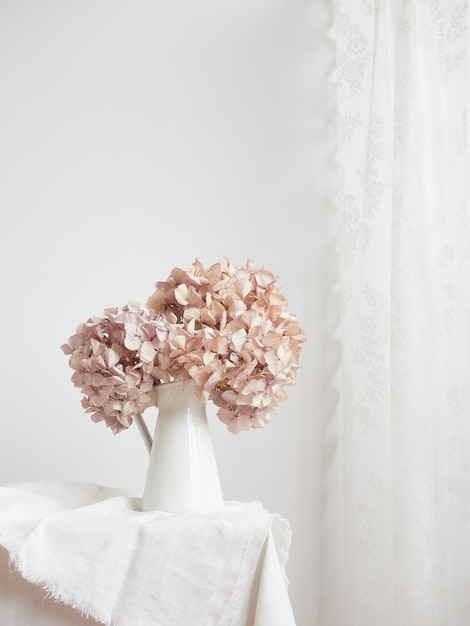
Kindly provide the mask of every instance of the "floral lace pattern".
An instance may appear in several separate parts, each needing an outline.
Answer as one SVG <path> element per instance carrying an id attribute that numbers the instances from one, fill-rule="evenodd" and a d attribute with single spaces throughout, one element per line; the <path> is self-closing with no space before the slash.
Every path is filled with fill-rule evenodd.
<path id="1" fill-rule="evenodd" d="M 338 244 L 341 306 L 342 392 L 345 554 L 344 623 L 350 626 L 463 626 L 469 623 L 470 555 L 470 466 L 467 460 L 470 442 L 470 261 L 467 141 L 468 99 L 467 2 L 456 0 L 379 1 L 336 0 L 339 189 L 338 198 L 339 223 Z"/>

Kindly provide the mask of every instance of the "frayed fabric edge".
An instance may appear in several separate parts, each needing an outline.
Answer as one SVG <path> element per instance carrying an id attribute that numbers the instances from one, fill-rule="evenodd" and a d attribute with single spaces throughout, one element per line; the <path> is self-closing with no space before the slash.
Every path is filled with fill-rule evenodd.
<path id="1" fill-rule="evenodd" d="M 24 564 L 21 558 L 9 552 L 9 565 L 10 571 L 15 571 L 19 573 L 24 580 L 42 589 L 45 593 L 45 598 L 49 598 L 54 599 L 57 603 L 61 602 L 77 611 L 81 615 L 87 618 L 91 618 L 105 626 L 123 626 L 123 625 L 106 617 L 87 601 L 78 599 L 71 594 L 60 589 L 58 585 L 49 581 L 43 576 Z"/>

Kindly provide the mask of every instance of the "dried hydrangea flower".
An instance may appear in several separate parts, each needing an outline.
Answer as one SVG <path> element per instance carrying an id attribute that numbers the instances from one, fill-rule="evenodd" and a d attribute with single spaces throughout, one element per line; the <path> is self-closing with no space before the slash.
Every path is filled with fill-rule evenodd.
<path id="1" fill-rule="evenodd" d="M 105 309 L 103 317 L 93 317 L 78 326 L 76 332 L 62 348 L 63 352 L 70 356 L 69 363 L 74 372 L 71 382 L 83 392 L 82 406 L 95 422 L 103 421 L 116 433 L 128 428 L 132 423 L 132 415 L 144 412 L 148 407 L 156 404 L 156 385 L 173 380 L 168 370 L 170 346 L 168 342 L 168 326 L 162 317 L 150 317 L 147 308 L 140 305 L 130 303 L 124 307 Z"/>
<path id="2" fill-rule="evenodd" d="M 194 380 L 200 399 L 212 401 L 219 409 L 218 416 L 234 434 L 255 427 L 263 427 L 269 420 L 269 415 L 286 397 L 285 386 L 292 385 L 298 368 L 302 344 L 306 338 L 298 323 L 297 318 L 286 311 L 287 302 L 276 285 L 277 279 L 270 271 L 256 268 L 250 260 L 241 268 L 234 268 L 223 256 L 220 261 L 206 269 L 198 259 L 186 271 L 175 267 L 166 281 L 156 283 L 156 290 L 146 303 L 153 316 L 163 316 L 173 328 L 168 338 L 173 348 L 170 353 L 171 366 L 182 381 Z"/>

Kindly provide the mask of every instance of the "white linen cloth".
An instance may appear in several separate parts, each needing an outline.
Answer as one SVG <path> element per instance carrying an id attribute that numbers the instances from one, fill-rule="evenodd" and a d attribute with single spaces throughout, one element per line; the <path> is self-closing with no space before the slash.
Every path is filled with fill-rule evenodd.
<path id="1" fill-rule="evenodd" d="M 159 511 L 145 512 L 140 511 L 140 499 L 124 491 L 90 484 L 33 482 L 0 487 L 0 543 L 9 553 L 11 563 L 25 579 L 44 588 L 55 598 L 106 625 L 119 626 L 229 625 L 247 623 L 285 626 L 295 624 L 289 603 L 279 612 L 270 609 L 270 594 L 280 589 L 279 582 L 287 595 L 284 571 L 291 534 L 289 523 L 278 515 L 267 512 L 260 503 L 226 503 L 223 511 L 212 513 L 172 514 Z M 276 561 L 278 579 L 271 590 L 266 572 L 272 559 Z M 248 595 L 263 591 L 263 601 L 250 605 Z"/>

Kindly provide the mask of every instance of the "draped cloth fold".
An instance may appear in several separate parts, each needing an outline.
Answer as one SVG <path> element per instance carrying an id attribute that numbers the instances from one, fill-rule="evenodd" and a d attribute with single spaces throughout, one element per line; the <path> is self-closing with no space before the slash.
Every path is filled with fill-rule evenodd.
<path id="1" fill-rule="evenodd" d="M 0 543 L 9 553 L 11 563 L 26 580 L 42 587 L 55 598 L 104 624 L 116 626 L 123 625 L 228 625 L 236 623 L 247 605 L 261 557 L 267 545 L 274 546 L 277 564 L 285 590 L 287 585 L 284 572 L 291 536 L 288 522 L 276 514 L 269 513 L 259 502 L 246 503 L 226 502 L 223 510 L 212 513 L 173 514 L 159 511 L 145 512 L 140 511 L 140 499 L 125 491 L 91 484 L 34 482 L 0 487 Z"/>

